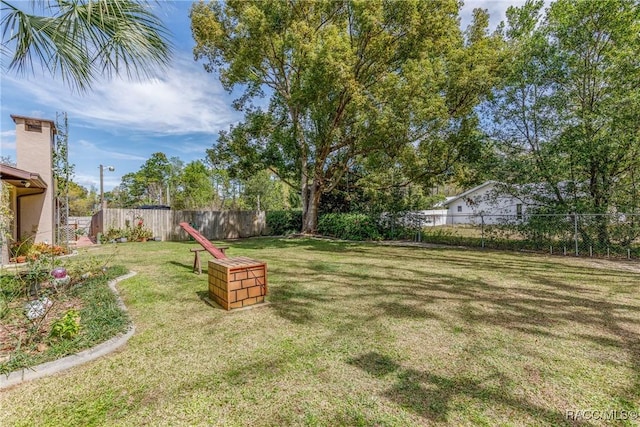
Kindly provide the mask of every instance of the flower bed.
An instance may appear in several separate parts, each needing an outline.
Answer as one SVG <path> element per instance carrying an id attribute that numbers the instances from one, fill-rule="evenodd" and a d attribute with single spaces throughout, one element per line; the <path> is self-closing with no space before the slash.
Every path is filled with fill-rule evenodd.
<path id="1" fill-rule="evenodd" d="M 112 337 L 125 330 L 128 324 L 127 316 L 119 309 L 107 284 L 110 279 L 122 275 L 126 270 L 122 267 L 105 268 L 104 261 L 87 257 L 80 259 L 66 259 L 67 264 L 63 266 L 53 257 L 46 258 L 42 257 L 28 262 L 28 268 L 18 273 L 0 275 L 0 374 L 7 374 L 17 369 L 26 368 L 80 351 Z"/>
<path id="2" fill-rule="evenodd" d="M 57 256 L 64 255 L 69 253 L 68 249 L 58 245 L 51 245 L 43 242 L 33 243 L 31 239 L 25 239 L 23 240 L 14 242 L 10 247 L 10 256 L 11 254 L 10 262 L 24 263 L 28 260 L 35 260 L 44 256 Z"/>

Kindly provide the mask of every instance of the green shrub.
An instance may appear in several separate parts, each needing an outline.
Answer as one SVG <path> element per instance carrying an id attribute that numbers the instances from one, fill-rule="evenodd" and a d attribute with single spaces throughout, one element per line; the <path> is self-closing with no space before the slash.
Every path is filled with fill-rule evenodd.
<path id="1" fill-rule="evenodd" d="M 286 211 L 268 211 L 266 214 L 266 224 L 269 231 L 269 235 L 282 235 L 300 232 L 302 228 L 302 211 L 292 210 L 288 210 Z"/>
<path id="2" fill-rule="evenodd" d="M 34 242 L 34 236 L 29 236 L 25 234 L 21 240 L 16 241 L 12 243 L 9 249 L 11 257 L 26 256 L 29 252 Z"/>
<path id="3" fill-rule="evenodd" d="M 103 235 L 106 241 L 111 241 L 120 238 L 124 237 L 128 237 L 128 232 L 126 229 L 122 229 L 112 227 L 108 229 L 107 230 Z"/>
<path id="4" fill-rule="evenodd" d="M 80 315 L 78 311 L 74 309 L 70 309 L 63 314 L 60 318 L 53 322 L 50 334 L 53 337 L 65 339 L 73 339 L 80 331 Z"/>
<path id="5" fill-rule="evenodd" d="M 318 232 L 321 234 L 336 237 L 341 239 L 362 241 L 365 240 L 382 240 L 382 234 L 378 222 L 368 215 L 355 213 L 332 213 L 323 215 L 319 218 L 318 225 Z"/>

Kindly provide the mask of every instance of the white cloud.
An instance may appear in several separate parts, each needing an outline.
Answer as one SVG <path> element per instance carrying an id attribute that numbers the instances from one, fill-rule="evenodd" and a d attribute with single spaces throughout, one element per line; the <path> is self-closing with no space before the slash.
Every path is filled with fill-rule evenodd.
<path id="1" fill-rule="evenodd" d="M 175 148 L 176 151 L 183 154 L 200 153 L 204 155 L 207 149 L 211 148 L 212 146 L 211 142 L 207 143 L 200 144 L 194 143 L 184 142 Z"/>
<path id="2" fill-rule="evenodd" d="M 107 159 L 132 160 L 140 160 L 145 161 L 148 159 L 145 157 L 132 154 L 115 151 L 105 150 L 97 147 L 97 145 L 88 141 L 84 140 L 80 140 L 76 142 L 84 152 L 89 152 L 95 158 Z"/>
<path id="3" fill-rule="evenodd" d="M 94 186 L 99 192 L 99 180 L 96 176 L 85 174 L 79 173 L 74 175 L 72 180 L 76 183 L 88 189 Z M 104 191 L 109 191 L 121 184 L 121 176 L 119 175 L 105 174 L 103 178 Z"/>
<path id="4" fill-rule="evenodd" d="M 27 117 L 46 119 L 47 119 L 47 115 L 44 111 L 37 109 L 33 109 L 35 110 L 31 110 L 27 115 Z"/>
<path id="5" fill-rule="evenodd" d="M 72 180 L 76 183 L 87 188 L 91 188 L 92 186 L 97 188 L 99 185 L 99 183 L 94 176 L 83 174 L 74 174 Z"/>
<path id="6" fill-rule="evenodd" d="M 16 147 L 15 142 L 15 137 L 16 133 L 14 128 L 13 130 L 9 130 L 0 132 L 0 155 L 5 156 L 11 156 L 15 161 L 15 151 Z"/>
<path id="7" fill-rule="evenodd" d="M 121 130 L 160 135 L 167 134 L 178 135 L 196 133 L 215 134 L 240 118 L 239 114 L 231 107 L 230 97 L 223 89 L 215 77 L 205 72 L 200 64 L 183 56 L 175 58 L 171 66 L 161 76 L 143 81 L 131 81 L 120 79 L 108 81 L 104 80 L 95 84 L 91 91 L 85 94 L 70 94 L 70 90 L 52 78 L 30 79 L 3 76 L 3 84 L 14 86 L 40 104 L 67 111 L 69 116 L 84 121 L 84 126 L 116 128 Z"/>
<path id="8" fill-rule="evenodd" d="M 520 7 L 525 4 L 526 0 L 466 0 L 460 12 L 461 22 L 461 26 L 463 30 L 467 28 L 467 26 L 471 24 L 473 14 L 472 13 L 473 9 L 479 8 L 488 10 L 490 17 L 490 30 L 494 30 L 500 22 L 506 20 L 506 10 L 511 6 Z M 550 0 L 545 0 L 545 7 L 549 7 Z"/>
<path id="9" fill-rule="evenodd" d="M 15 139 L 16 134 L 16 130 L 15 129 L 12 129 L 8 130 L 0 132 L 0 137 L 3 138 L 11 138 Z"/>

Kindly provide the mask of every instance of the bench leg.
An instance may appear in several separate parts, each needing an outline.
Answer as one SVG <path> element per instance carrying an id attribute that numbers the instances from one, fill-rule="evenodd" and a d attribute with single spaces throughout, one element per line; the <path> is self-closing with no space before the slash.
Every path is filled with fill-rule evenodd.
<path id="1" fill-rule="evenodd" d="M 199 254 L 199 251 L 195 251 L 197 252 L 194 252 L 195 256 L 194 259 L 193 272 L 195 273 L 197 268 L 197 273 L 200 274 L 201 274 L 201 266 Z"/>

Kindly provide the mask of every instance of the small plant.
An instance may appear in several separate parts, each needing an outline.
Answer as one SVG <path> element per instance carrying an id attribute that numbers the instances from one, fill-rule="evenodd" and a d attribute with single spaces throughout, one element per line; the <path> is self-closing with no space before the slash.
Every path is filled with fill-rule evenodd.
<path id="1" fill-rule="evenodd" d="M 72 339 L 80 332 L 81 326 L 80 321 L 81 317 L 78 311 L 74 309 L 70 309 L 65 312 L 64 315 L 52 323 L 50 335 L 51 337 L 65 339 Z"/>
<path id="2" fill-rule="evenodd" d="M 13 242 L 10 247 L 10 252 L 11 256 L 16 258 L 23 256 L 27 256 L 33 244 L 33 238 L 26 235 L 24 235 L 22 239 L 17 241 Z"/>
<path id="3" fill-rule="evenodd" d="M 50 278 L 50 265 L 45 258 L 30 258 L 28 264 L 28 269 L 23 275 L 28 287 L 29 292 L 35 296 L 38 296 L 42 283 Z"/>
<path id="4" fill-rule="evenodd" d="M 129 229 L 129 235 L 132 241 L 143 241 L 154 236 L 152 230 L 144 226 L 144 220 L 140 217 L 136 217 L 136 226 Z"/>
<path id="5" fill-rule="evenodd" d="M 116 239 L 125 237 L 126 238 L 128 234 L 127 230 L 118 228 L 111 227 L 104 233 L 104 237 L 106 241 L 111 241 L 116 240 Z"/>

